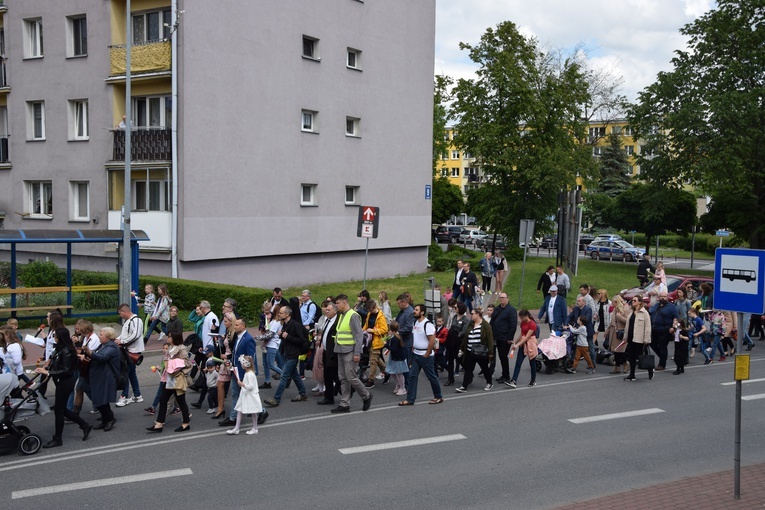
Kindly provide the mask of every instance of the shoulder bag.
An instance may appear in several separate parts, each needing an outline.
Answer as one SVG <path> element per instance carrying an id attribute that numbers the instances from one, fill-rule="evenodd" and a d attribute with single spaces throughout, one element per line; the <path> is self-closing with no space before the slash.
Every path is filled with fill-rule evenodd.
<path id="1" fill-rule="evenodd" d="M 642 370 L 653 370 L 655 367 L 655 357 L 653 354 L 649 354 L 649 350 L 647 346 L 645 346 L 642 354 L 638 358 L 638 368 Z"/>

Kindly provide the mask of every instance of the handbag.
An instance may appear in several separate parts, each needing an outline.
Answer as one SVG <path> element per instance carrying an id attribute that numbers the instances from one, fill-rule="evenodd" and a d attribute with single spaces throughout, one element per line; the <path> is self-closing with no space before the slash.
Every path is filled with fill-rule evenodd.
<path id="1" fill-rule="evenodd" d="M 143 357 L 142 353 L 133 353 L 129 351 L 126 351 L 131 361 L 135 366 L 139 366 L 142 362 L 143 361 Z"/>
<path id="2" fill-rule="evenodd" d="M 488 358 L 489 354 L 488 347 L 480 343 L 471 344 L 468 346 L 470 354 L 477 358 Z"/>
<path id="3" fill-rule="evenodd" d="M 638 368 L 642 370 L 654 370 L 655 366 L 655 356 L 652 354 L 648 354 L 648 350 L 646 346 L 643 352 L 643 354 L 639 355 L 638 360 Z"/>

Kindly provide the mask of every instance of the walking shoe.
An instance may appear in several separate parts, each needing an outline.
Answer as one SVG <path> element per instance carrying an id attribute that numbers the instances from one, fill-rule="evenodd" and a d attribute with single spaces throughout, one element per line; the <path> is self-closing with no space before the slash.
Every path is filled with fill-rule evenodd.
<path id="1" fill-rule="evenodd" d="M 502 377 L 498 378 L 496 380 L 497 383 L 505 383 L 505 384 L 509 381 L 506 378 Z"/>
<path id="2" fill-rule="evenodd" d="M 155 410 L 154 407 L 149 407 L 145 409 L 144 408 L 144 412 L 149 415 L 153 415 L 155 414 Z"/>
<path id="3" fill-rule="evenodd" d="M 516 388 L 517 385 L 515 380 L 510 380 L 507 384 L 508 386 L 512 388 Z"/>
<path id="4" fill-rule="evenodd" d="M 665 367 L 660 365 L 658 366 L 657 366 L 655 370 L 657 371 L 661 371 L 665 370 Z"/>
<path id="5" fill-rule="evenodd" d="M 258 386 L 259 389 L 271 389 L 272 387 L 272 386 L 270 382 L 265 382 Z"/>
<path id="6" fill-rule="evenodd" d="M 565 372 L 569 374 L 576 374 L 576 370 L 572 368 L 567 368 L 569 367 L 565 368 Z"/>
<path id="7" fill-rule="evenodd" d="M 704 365 L 708 365 L 713 363 L 714 361 L 711 359 L 707 359 L 706 361 L 705 359 Z"/>
<path id="8" fill-rule="evenodd" d="M 594 373 L 595 371 L 596 370 L 592 368 L 588 368 L 586 371 L 586 374 L 590 375 Z"/>
<path id="9" fill-rule="evenodd" d="M 96 410 L 98 409 L 94 409 L 89 412 L 91 414 L 100 414 L 100 411 Z"/>
<path id="10" fill-rule="evenodd" d="M 467 390 L 468 389 L 463 386 L 461 386 L 457 388 L 456 387 L 455 392 L 462 393 L 466 393 Z"/>
<path id="11" fill-rule="evenodd" d="M 160 342 L 160 343 L 168 336 L 163 332 L 161 332 L 158 338 L 158 342 Z"/>
<path id="12" fill-rule="evenodd" d="M 536 382 L 535 381 L 531 381 L 528 385 L 528 387 L 534 387 L 536 386 Z"/>
<path id="13" fill-rule="evenodd" d="M 206 412 L 206 414 L 213 414 L 218 410 L 215 408 L 209 408 Z"/>
<path id="14" fill-rule="evenodd" d="M 262 402 L 265 406 L 270 407 L 275 407 L 279 406 L 279 401 L 277 401 L 274 399 L 267 399 Z"/>
<path id="15" fill-rule="evenodd" d="M 300 395 L 293 397 L 291 400 L 291 402 L 295 402 L 306 401 L 307 399 L 307 395 Z"/>
<path id="16" fill-rule="evenodd" d="M 652 380 L 654 376 L 655 372 L 654 370 L 650 370 L 649 373 L 649 380 Z"/>
<path id="17" fill-rule="evenodd" d="M 177 415 L 181 414 L 181 409 L 179 407 L 175 407 L 172 412 L 171 414 L 173 415 Z"/>
<path id="18" fill-rule="evenodd" d="M 256 429 L 251 429 L 246 432 L 247 435 L 251 435 L 258 434 L 258 430 Z"/>
<path id="19" fill-rule="evenodd" d="M 722 361 L 726 361 L 727 357 L 726 359 L 726 356 L 719 356 L 721 357 L 717 360 L 721 362 Z"/>
<path id="20" fill-rule="evenodd" d="M 388 383 L 390 379 L 390 374 L 386 372 L 384 375 L 383 380 L 383 385 L 388 384 Z"/>
<path id="21" fill-rule="evenodd" d="M 374 378 L 377 380 L 384 380 L 384 375 L 381 373 L 379 374 Z"/>
<path id="22" fill-rule="evenodd" d="M 399 396 L 403 396 L 407 395 L 407 391 L 406 389 L 402 389 L 395 392 L 395 395 Z"/>
<path id="23" fill-rule="evenodd" d="M 709 348 L 704 349 L 708 354 L 712 352 L 712 348 L 711 347 L 707 347 Z"/>
<path id="24" fill-rule="evenodd" d="M 338 406 L 335 408 L 331 409 L 331 413 L 335 414 L 340 413 L 348 413 L 350 412 L 350 408 L 345 406 Z"/>
<path id="25" fill-rule="evenodd" d="M 132 400 L 123 396 L 118 399 L 118 400 L 116 404 L 117 407 L 123 407 L 129 404 Z"/>
<path id="26" fill-rule="evenodd" d="M 689 357 L 693 357 L 695 356 L 696 348 L 691 348 L 689 355 Z"/>
<path id="27" fill-rule="evenodd" d="M 191 403 L 190 406 L 196 409 L 201 409 L 202 405 L 201 403 Z"/>
<path id="28" fill-rule="evenodd" d="M 364 400 L 363 401 L 363 405 L 362 409 L 363 411 L 367 411 L 370 407 L 373 396 L 372 394 L 369 394 L 368 398 Z"/>
<path id="29" fill-rule="evenodd" d="M 367 388 L 374 388 L 375 386 L 375 384 L 373 380 L 369 380 L 363 385 Z"/>
<path id="30" fill-rule="evenodd" d="M 488 391 L 492 389 L 493 388 L 493 384 L 491 382 L 484 387 L 484 391 Z"/>

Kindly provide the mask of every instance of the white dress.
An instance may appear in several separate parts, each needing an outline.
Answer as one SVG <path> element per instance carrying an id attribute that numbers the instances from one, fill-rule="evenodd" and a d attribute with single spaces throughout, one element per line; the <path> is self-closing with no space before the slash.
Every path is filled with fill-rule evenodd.
<path id="1" fill-rule="evenodd" d="M 263 412 L 263 408 L 259 394 L 257 379 L 255 373 L 252 371 L 246 371 L 243 379 L 244 387 L 241 388 L 235 409 L 235 410 L 243 413 L 244 414 L 253 414 Z"/>

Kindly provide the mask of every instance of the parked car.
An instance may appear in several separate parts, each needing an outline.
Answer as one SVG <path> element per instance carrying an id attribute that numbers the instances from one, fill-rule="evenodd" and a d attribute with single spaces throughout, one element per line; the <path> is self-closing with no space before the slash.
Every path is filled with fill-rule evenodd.
<path id="1" fill-rule="evenodd" d="M 475 244 L 479 239 L 487 238 L 488 234 L 481 230 L 477 229 L 463 229 L 463 232 L 459 236 L 460 242 L 467 243 L 471 243 Z"/>
<path id="2" fill-rule="evenodd" d="M 592 243 L 595 239 L 593 235 L 587 234 L 582 234 L 579 239 L 579 249 L 583 251 L 585 250 L 585 247 Z"/>
<path id="3" fill-rule="evenodd" d="M 643 256 L 645 250 L 635 247 L 629 243 L 621 240 L 613 241 L 595 239 L 585 248 L 585 254 L 590 256 L 595 260 L 603 259 L 620 260 L 625 260 L 629 262 L 636 261 Z"/>
<path id="4" fill-rule="evenodd" d="M 704 281 L 714 285 L 714 279 L 710 277 L 691 275 L 666 275 L 666 282 L 668 290 L 668 298 L 671 303 L 677 298 L 677 289 L 685 286 L 690 282 L 696 296 L 700 296 L 700 286 Z M 643 294 L 645 304 L 650 303 L 647 294 L 653 284 L 644 288 L 636 287 L 629 289 L 624 289 L 619 293 L 628 303 L 636 294 Z"/>
<path id="5" fill-rule="evenodd" d="M 442 225 L 437 228 L 434 237 L 435 243 L 458 243 L 460 234 L 466 229 L 460 226 L 446 225 Z"/>
<path id="6" fill-rule="evenodd" d="M 539 244 L 540 247 L 544 249 L 553 249 L 557 248 L 558 237 L 557 233 L 553 235 L 548 235 L 544 236 Z"/>
<path id="7" fill-rule="evenodd" d="M 506 239 L 502 235 L 497 235 L 496 239 L 496 243 L 494 245 L 494 236 L 490 234 L 487 237 L 480 239 L 476 242 L 476 247 L 481 250 L 485 252 L 491 250 L 493 245 L 497 249 L 503 250 L 506 249 Z"/>

